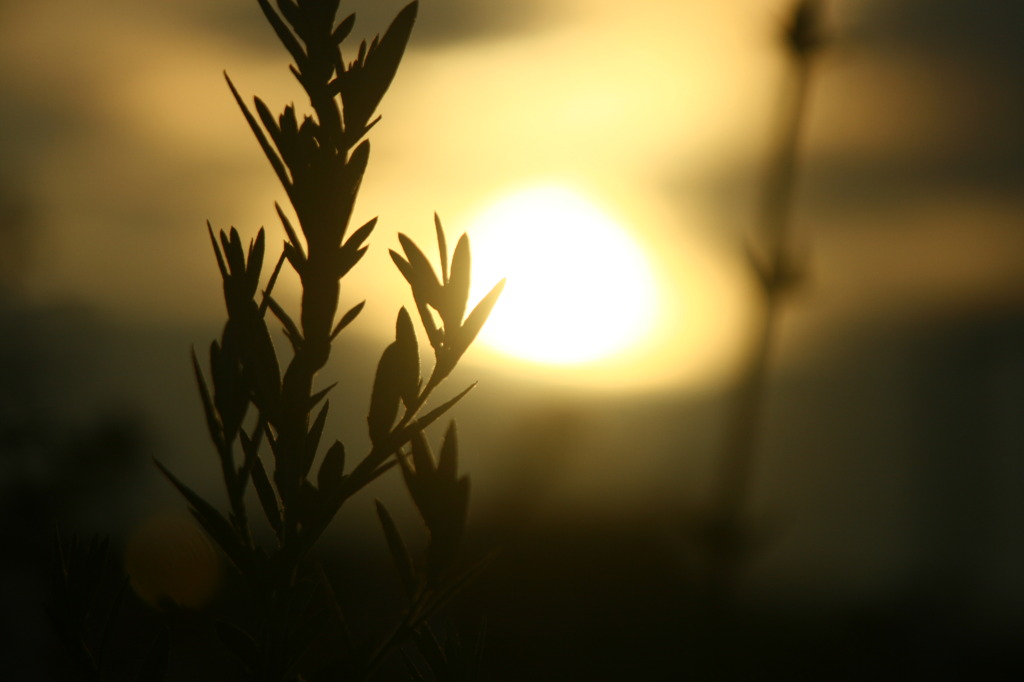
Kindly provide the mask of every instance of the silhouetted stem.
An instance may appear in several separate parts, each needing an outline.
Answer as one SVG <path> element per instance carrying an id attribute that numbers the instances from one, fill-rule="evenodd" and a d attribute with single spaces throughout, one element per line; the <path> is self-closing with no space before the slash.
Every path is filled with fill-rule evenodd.
<path id="1" fill-rule="evenodd" d="M 757 443 L 764 405 L 765 389 L 772 354 L 778 331 L 780 309 L 794 282 L 796 275 L 788 244 L 800 138 L 803 129 L 814 49 L 792 49 L 794 69 L 794 90 L 784 115 L 779 147 L 767 177 L 761 219 L 765 260 L 759 264 L 752 262 L 760 283 L 761 305 L 749 356 L 743 368 L 726 427 L 726 438 L 712 497 L 712 527 L 708 547 L 711 557 L 709 595 L 713 609 L 719 607 L 727 600 L 749 542 L 742 518 L 750 496 Z"/>
<path id="2" fill-rule="evenodd" d="M 776 274 L 763 282 L 758 322 L 755 327 L 755 334 L 736 394 L 733 411 L 727 427 L 727 440 L 719 474 L 714 507 L 726 518 L 735 522 L 748 494 L 750 476 L 762 409 L 767 374 L 778 325 L 779 309 L 788 290 L 782 278 L 791 264 L 787 242 L 794 189 L 799 138 L 803 122 L 810 67 L 809 60 L 798 60 L 796 86 L 775 164 L 769 173 L 762 218 L 769 253 L 768 272 Z"/>
<path id="3" fill-rule="evenodd" d="M 275 33 L 296 62 L 291 70 L 309 96 L 314 115 L 298 115 L 293 105 L 276 117 L 258 97 L 253 114 L 228 78 L 228 86 L 286 192 L 303 236 L 277 207 L 287 236 L 283 255 L 271 276 L 261 304 L 250 300 L 256 294 L 265 247 L 262 229 L 246 257 L 235 229 L 217 241 L 211 232 L 229 311 L 229 332 L 220 346 L 211 346 L 212 398 L 197 361 L 193 361 L 212 438 L 215 439 L 231 509 L 230 526 L 219 511 L 165 471 L 197 511 L 196 516 L 229 554 L 251 587 L 256 627 L 225 637 L 257 680 L 305 680 L 303 666 L 319 664 L 304 658 L 312 639 L 296 637 L 306 618 L 320 617 L 309 603 L 298 567 L 347 499 L 397 463 L 393 457 L 473 388 L 420 415 L 433 392 L 452 370 L 484 320 L 500 288 L 490 294 L 465 322 L 468 331 L 453 329 L 454 349 L 447 346 L 436 354 L 437 363 L 421 389 L 417 358 L 415 364 L 387 365 L 382 358 L 382 384 L 375 384 L 373 396 L 386 395 L 385 412 L 378 413 L 372 404 L 369 416 L 372 446 L 362 461 L 346 476 L 344 447 L 337 441 L 325 451 L 315 481 L 308 478 L 321 443 L 327 407 L 319 405 L 326 392 L 315 389 L 317 373 L 328 363 L 333 337 L 357 315 L 362 303 L 341 318 L 336 326 L 341 280 L 360 259 L 376 217 L 345 239 L 369 155 L 369 143 L 361 140 L 378 119 L 371 120 L 403 54 L 418 8 L 413 0 L 397 16 L 383 37 L 362 43 L 355 61 L 343 60 L 339 46 L 351 30 L 354 14 L 335 25 L 338 0 L 257 0 Z M 372 674 L 389 651 L 413 634 L 427 616 L 452 594 L 428 580 L 359 672 L 365 678 Z M 253 544 L 243 496 L 250 476 L 264 513 L 279 541 L 270 553 Z M 301 281 L 301 308 L 297 321 L 269 295 L 284 259 L 290 262 Z M 280 365 L 263 317 L 268 308 L 279 318 L 294 351 L 286 367 Z M 325 578 L 323 584 L 343 632 L 347 663 L 360 665 L 339 607 Z M 454 256 L 468 297 L 468 242 Z M 258 455 L 264 434 L 273 456 L 273 478 Z M 255 406 L 260 413 L 251 434 L 242 430 L 246 407 Z M 436 219 L 445 284 L 449 284 L 444 239 Z M 402 389 L 396 395 L 375 389 L 399 380 Z M 415 353 L 415 331 L 398 329 Z M 237 442 L 246 456 L 240 467 L 233 458 Z M 441 459 L 454 467 L 454 449 Z M 395 424 L 400 399 L 408 402 Z M 453 515 L 460 532 L 465 518 Z"/>
<path id="4" fill-rule="evenodd" d="M 800 140 L 806 114 L 806 101 L 810 83 L 812 60 L 810 55 L 794 58 L 794 89 L 788 114 L 783 116 L 784 124 L 775 168 L 769 171 L 764 199 L 763 222 L 771 259 L 777 268 L 785 267 L 788 249 L 787 239 L 790 226 Z M 780 292 L 770 287 L 768 294 L 777 296 Z"/>
<path id="5" fill-rule="evenodd" d="M 713 505 L 717 521 L 726 528 L 735 530 L 740 521 L 745 502 L 749 494 L 752 469 L 764 399 L 769 363 L 778 323 L 779 298 L 775 295 L 766 295 L 759 313 L 760 320 L 751 352 L 735 394 L 733 408 L 726 427 L 726 443 L 721 461 Z"/>

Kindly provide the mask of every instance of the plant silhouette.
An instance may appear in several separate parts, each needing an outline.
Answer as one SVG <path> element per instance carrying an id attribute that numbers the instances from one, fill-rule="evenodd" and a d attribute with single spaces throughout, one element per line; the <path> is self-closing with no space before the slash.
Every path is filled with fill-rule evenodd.
<path id="1" fill-rule="evenodd" d="M 382 353 L 373 382 L 367 418 L 370 447 L 353 465 L 341 440 L 324 439 L 333 385 L 320 386 L 318 376 L 330 357 L 332 342 L 361 313 L 363 302 L 338 316 L 340 282 L 365 254 L 376 218 L 351 231 L 349 223 L 371 149 L 366 135 L 380 119 L 376 111 L 399 66 L 416 17 L 416 1 L 399 12 L 383 35 L 360 43 L 353 59 L 344 57 L 341 47 L 354 28 L 354 14 L 336 23 L 338 0 L 258 0 L 259 7 L 293 60 L 291 71 L 308 96 L 313 114 L 302 115 L 290 104 L 277 117 L 258 96 L 250 109 L 228 76 L 227 85 L 286 193 L 297 223 L 276 204 L 287 240 L 262 289 L 267 239 L 262 228 L 246 248 L 237 230 L 208 230 L 222 280 L 227 319 L 220 339 L 210 344 L 207 368 L 193 352 L 193 368 L 230 508 L 225 515 L 160 463 L 159 467 L 186 499 L 193 515 L 228 559 L 249 602 L 247 619 L 219 624 L 220 636 L 248 680 L 369 679 L 387 656 L 408 639 L 418 644 L 434 670 L 447 669 L 446 651 L 428 626 L 428 618 L 451 598 L 481 565 L 461 569 L 458 555 L 467 515 L 469 481 L 458 469 L 458 442 L 454 421 L 448 426 L 435 461 L 424 429 L 441 419 L 473 386 L 428 409 L 428 402 L 476 337 L 502 290 L 501 281 L 471 311 L 468 305 L 471 259 L 468 238 L 460 237 L 450 258 L 445 233 L 435 214 L 440 278 L 424 252 L 409 238 L 399 234 L 400 251 L 390 255 L 411 288 L 416 310 L 433 354 L 433 367 L 424 375 L 413 317 L 403 308 L 398 312 L 394 340 Z M 414 561 L 388 508 L 378 501 L 375 507 L 405 593 L 405 606 L 379 641 L 364 643 L 350 637 L 339 606 L 323 607 L 333 596 L 328 584 L 311 567 L 310 552 L 345 503 L 376 479 L 397 466 L 429 535 L 425 561 Z M 274 296 L 274 287 L 286 261 L 301 281 L 301 310 L 296 318 Z M 245 503 L 251 487 L 275 539 L 268 547 L 257 541 Z M 292 355 L 280 360 L 270 332 L 269 314 L 281 324 Z"/>
<path id="2" fill-rule="evenodd" d="M 795 86 L 782 122 L 779 141 L 767 172 L 759 219 L 760 230 L 747 243 L 748 264 L 757 284 L 760 304 L 754 326 L 755 333 L 737 385 L 725 432 L 724 446 L 713 486 L 709 515 L 700 540 L 708 560 L 707 606 L 716 614 L 728 604 L 739 572 L 757 543 L 760 529 L 750 527 L 745 518 L 768 375 L 781 306 L 802 281 L 802 266 L 792 252 L 789 236 L 800 140 L 813 63 L 823 45 L 821 0 L 796 0 L 782 36 L 782 45 L 792 65 Z"/>

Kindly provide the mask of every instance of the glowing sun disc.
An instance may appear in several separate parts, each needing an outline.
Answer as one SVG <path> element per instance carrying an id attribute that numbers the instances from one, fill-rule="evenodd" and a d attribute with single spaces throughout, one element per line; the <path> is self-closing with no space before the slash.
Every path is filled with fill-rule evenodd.
<path id="1" fill-rule="evenodd" d="M 498 278 L 507 277 L 505 290 L 480 336 L 481 342 L 505 354 L 534 362 L 555 365 L 588 363 L 626 350 L 650 331 L 656 307 L 656 287 L 643 251 L 624 229 L 593 204 L 574 193 L 561 188 L 545 187 L 523 191 L 496 203 L 476 219 L 469 230 L 473 256 L 474 297 L 479 298 Z"/>

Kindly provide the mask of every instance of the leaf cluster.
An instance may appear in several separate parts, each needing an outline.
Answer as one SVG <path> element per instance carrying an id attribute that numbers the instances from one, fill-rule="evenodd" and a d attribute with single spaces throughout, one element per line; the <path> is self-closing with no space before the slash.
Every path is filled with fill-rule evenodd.
<path id="1" fill-rule="evenodd" d="M 441 278 L 422 251 L 406 235 L 398 235 L 404 256 L 392 251 L 392 258 L 411 288 L 422 327 L 435 356 L 431 370 L 422 369 L 414 320 L 403 307 L 398 313 L 394 341 L 383 350 L 372 385 L 367 423 L 371 446 L 351 466 L 342 440 L 325 438 L 332 386 L 318 388 L 317 377 L 329 358 L 332 342 L 362 312 L 364 301 L 338 315 L 342 279 L 363 258 L 376 218 L 350 232 L 349 222 L 369 157 L 368 131 L 376 124 L 375 112 L 398 67 L 416 17 L 416 1 L 401 10 L 383 36 L 359 44 L 353 59 L 346 59 L 341 48 L 354 27 L 354 14 L 336 22 L 338 0 L 257 0 L 262 12 L 293 60 L 291 71 L 309 97 L 312 114 L 302 115 L 290 104 L 277 117 L 258 96 L 249 108 L 229 77 L 228 86 L 288 198 L 296 223 L 276 204 L 286 238 L 280 256 L 261 290 L 267 245 L 263 228 L 245 248 L 237 230 L 208 230 L 221 277 L 227 317 L 221 337 L 209 346 L 208 371 L 193 351 L 193 365 L 209 434 L 218 456 L 230 509 L 226 515 L 158 463 L 189 504 L 191 512 L 235 568 L 260 616 L 252 623 L 223 625 L 221 637 L 253 680 L 314 679 L 317 671 L 305 652 L 328 632 L 347 629 L 326 622 L 324 587 L 308 582 L 308 554 L 347 500 L 396 465 L 424 522 L 429 540 L 425 565 L 417 569 L 388 510 L 376 503 L 384 534 L 400 573 L 408 602 L 389 635 L 360 654 L 344 636 L 346 659 L 319 666 L 322 671 L 344 668 L 361 680 L 371 676 L 385 656 L 426 626 L 426 621 L 477 569 L 456 570 L 468 507 L 468 478 L 458 475 L 455 424 L 449 426 L 436 463 L 423 431 L 447 413 L 473 386 L 428 410 L 428 402 L 476 337 L 502 290 L 501 282 L 467 314 L 472 260 L 467 237 L 461 236 L 449 263 L 445 233 L 435 214 Z M 302 286 L 299 315 L 289 312 L 274 296 L 274 287 L 286 261 Z M 245 501 L 250 486 L 275 540 L 270 547 L 255 541 Z M 271 321 L 277 320 L 290 346 L 290 356 L 281 360 L 272 340 Z"/>
<path id="2" fill-rule="evenodd" d="M 108 664 L 116 641 L 114 632 L 124 612 L 125 598 L 129 594 L 127 577 L 122 574 L 106 540 L 94 539 L 86 545 L 73 538 L 65 543 L 55 535 L 51 579 L 52 602 L 45 609 L 51 625 L 77 679 L 95 680 L 108 679 L 112 666 Z M 142 656 L 131 656 L 140 662 L 134 667 L 131 678 L 137 682 L 156 682 L 163 679 L 167 666 L 169 643 L 166 631 L 160 631 L 148 645 Z M 121 651 L 118 658 L 127 658 Z"/>

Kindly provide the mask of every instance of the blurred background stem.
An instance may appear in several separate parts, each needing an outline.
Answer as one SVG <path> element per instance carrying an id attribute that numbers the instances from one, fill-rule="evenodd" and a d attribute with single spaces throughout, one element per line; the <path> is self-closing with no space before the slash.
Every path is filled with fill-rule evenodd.
<path id="1" fill-rule="evenodd" d="M 713 482 L 709 523 L 704 541 L 708 557 L 708 597 L 711 610 L 720 610 L 730 603 L 739 571 L 753 547 L 756 531 L 745 518 L 750 497 L 760 430 L 766 399 L 766 385 L 782 307 L 801 277 L 801 267 L 792 253 L 789 241 L 797 176 L 799 147 L 804 126 L 814 60 L 820 45 L 821 0 L 797 0 L 784 34 L 784 45 L 792 71 L 793 90 L 783 103 L 779 142 L 768 168 L 759 220 L 760 230 L 748 243 L 749 262 L 758 284 L 759 303 L 748 355 L 741 369 L 732 404 L 726 418 L 723 448 Z"/>

